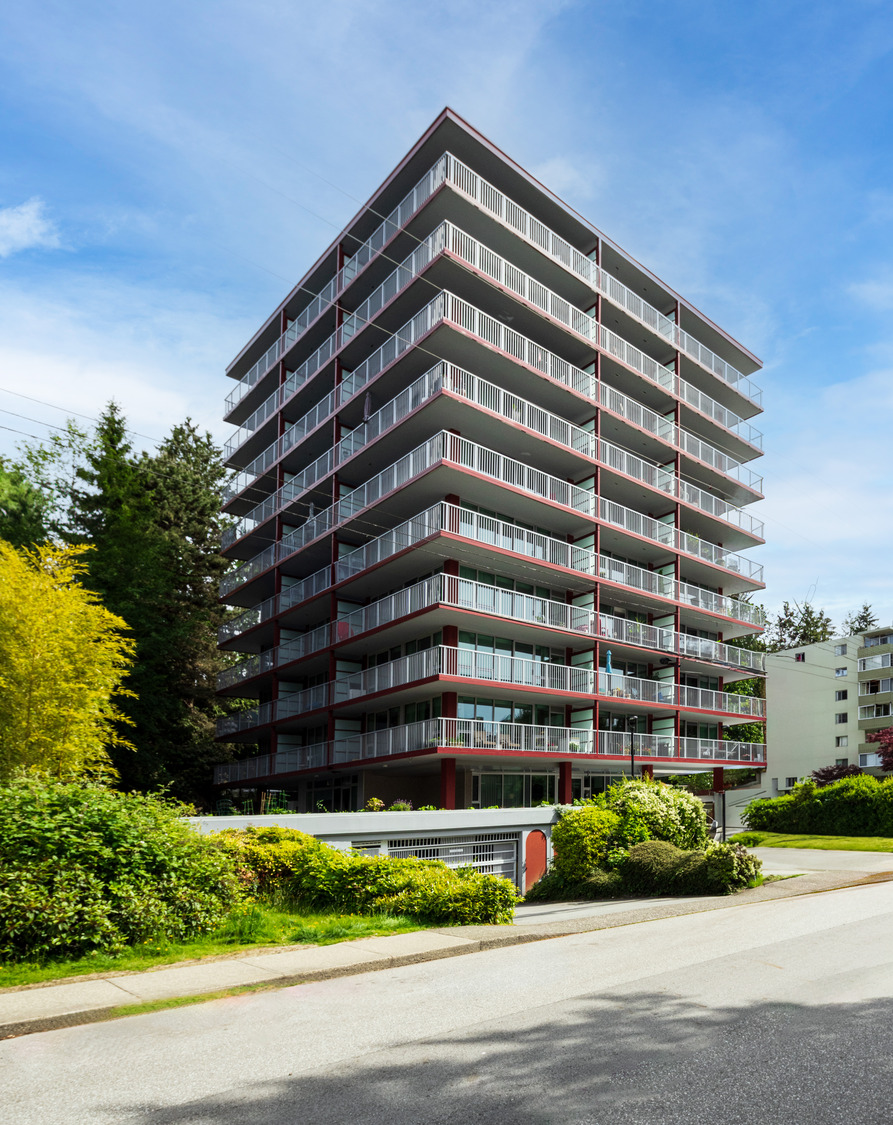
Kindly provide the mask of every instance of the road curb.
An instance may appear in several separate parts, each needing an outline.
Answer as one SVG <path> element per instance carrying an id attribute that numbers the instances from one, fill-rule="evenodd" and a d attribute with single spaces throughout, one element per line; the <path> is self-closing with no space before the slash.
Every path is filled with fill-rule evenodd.
<path id="1" fill-rule="evenodd" d="M 722 897 L 655 906 L 639 900 L 627 910 L 605 915 L 586 916 L 565 922 L 542 923 L 506 930 L 501 927 L 434 927 L 430 932 L 447 936 L 462 936 L 465 940 L 459 945 L 317 969 L 284 973 L 256 982 L 189 993 L 169 998 L 173 1004 L 178 1000 L 199 1002 L 380 971 L 508 947 L 688 915 L 804 896 L 893 881 L 892 872 L 859 874 L 857 879 L 852 874 L 822 873 L 773 883 L 730 897 Z M 0 1040 L 125 1017 L 147 1007 L 152 1001 L 135 1000 L 132 1004 L 109 1005 L 0 1024 Z M 172 966 L 159 966 L 153 970 L 90 975 L 92 979 L 125 980 L 129 977 L 141 977 Z M 60 986 L 58 981 L 3 989 L 0 995 L 49 989 Z M 215 957 L 213 961 L 236 962 L 257 956 L 260 951 L 253 950 L 229 957 Z M 68 983 L 87 978 L 67 978 Z"/>

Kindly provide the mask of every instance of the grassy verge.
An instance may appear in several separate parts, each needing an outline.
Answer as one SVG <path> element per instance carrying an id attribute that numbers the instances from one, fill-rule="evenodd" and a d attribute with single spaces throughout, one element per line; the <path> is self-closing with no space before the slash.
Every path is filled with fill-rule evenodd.
<path id="1" fill-rule="evenodd" d="M 877 837 L 860 837 L 788 834 L 746 831 L 729 838 L 748 847 L 799 848 L 821 850 L 840 850 L 874 852 L 893 852 L 893 838 Z"/>
<path id="2" fill-rule="evenodd" d="M 192 942 L 176 944 L 149 942 L 130 947 L 115 956 L 99 954 L 76 959 L 38 963 L 30 962 L 0 966 L 0 988 L 16 986 L 85 975 L 124 971 L 139 971 L 182 961 L 231 954 L 242 951 L 302 944 L 328 945 L 346 940 L 414 931 L 424 927 L 406 916 L 370 915 L 366 916 L 292 911 L 257 905 L 246 911 L 235 912 L 218 931 Z"/>

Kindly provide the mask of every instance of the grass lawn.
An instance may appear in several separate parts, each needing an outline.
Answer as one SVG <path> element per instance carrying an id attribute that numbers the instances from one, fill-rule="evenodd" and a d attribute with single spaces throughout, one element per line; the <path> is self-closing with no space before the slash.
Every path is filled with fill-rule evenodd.
<path id="1" fill-rule="evenodd" d="M 74 960 L 0 965 L 0 988 L 29 984 L 69 977 L 120 971 L 139 971 L 167 964 L 204 957 L 224 955 L 257 948 L 309 944 L 326 945 L 353 939 L 414 931 L 425 927 L 408 917 L 378 914 L 365 916 L 287 911 L 256 904 L 247 911 L 235 912 L 219 931 L 189 943 L 175 944 L 149 942 L 128 948 L 117 956 L 98 954 Z"/>
<path id="2" fill-rule="evenodd" d="M 738 842 L 749 848 L 756 847 L 796 848 L 823 850 L 839 850 L 877 852 L 893 852 L 893 838 L 877 837 L 859 837 L 785 834 L 764 832 L 746 831 L 730 837 L 732 841 Z"/>

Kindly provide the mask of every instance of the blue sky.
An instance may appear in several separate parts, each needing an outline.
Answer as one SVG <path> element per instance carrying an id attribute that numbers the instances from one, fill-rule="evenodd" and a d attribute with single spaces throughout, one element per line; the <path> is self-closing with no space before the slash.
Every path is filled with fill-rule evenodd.
<path id="1" fill-rule="evenodd" d="M 157 438 L 188 413 L 223 439 L 224 366 L 446 103 L 763 359 L 766 500 L 758 508 L 766 523 L 767 605 L 810 596 L 838 619 L 867 598 L 885 624 L 893 620 L 893 506 L 886 468 L 893 418 L 893 6 L 883 2 L 624 3 L 458 0 L 446 5 L 387 0 L 330 0 L 324 5 L 273 0 L 133 4 L 13 0 L 0 8 L 0 406 L 0 425 L 42 435 L 69 410 L 95 416 L 110 397 L 118 398 L 138 433 Z M 4 428 L 0 453 L 21 437 Z M 11 390 L 58 405 L 58 410 L 15 396 Z"/>

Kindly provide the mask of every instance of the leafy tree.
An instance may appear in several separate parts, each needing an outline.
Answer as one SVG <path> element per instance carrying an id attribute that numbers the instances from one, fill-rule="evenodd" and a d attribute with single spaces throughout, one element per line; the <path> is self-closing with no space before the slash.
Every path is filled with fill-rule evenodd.
<path id="1" fill-rule="evenodd" d="M 811 775 L 812 778 L 820 788 L 847 777 L 862 775 L 863 771 L 857 765 L 831 765 L 813 771 Z"/>
<path id="2" fill-rule="evenodd" d="M 785 601 L 782 609 L 770 626 L 766 634 L 767 651 L 773 652 L 829 640 L 834 636 L 833 624 L 829 616 L 821 609 L 816 608 L 808 600 L 802 604 Z"/>
<path id="3" fill-rule="evenodd" d="M 72 494 L 76 486 L 78 470 L 84 466 L 92 444 L 89 434 L 69 418 L 63 430 L 53 434 L 44 441 L 34 444 L 25 443 L 19 447 L 21 456 L 19 461 L 7 464 L 7 468 L 20 474 L 40 497 L 43 505 L 45 538 L 71 539 L 70 519 Z"/>
<path id="4" fill-rule="evenodd" d="M 878 619 L 869 603 L 864 602 L 860 610 L 845 616 L 841 626 L 841 633 L 848 635 L 863 633 L 876 627 L 878 623 Z"/>
<path id="5" fill-rule="evenodd" d="M 35 488 L 21 469 L 14 465 L 8 465 L 0 459 L 0 538 L 15 547 L 30 546 L 48 539 L 48 502 L 45 496 Z"/>
<path id="6" fill-rule="evenodd" d="M 114 701 L 128 695 L 122 683 L 129 670 L 134 645 L 120 633 L 126 624 L 102 605 L 98 597 L 82 584 L 87 548 L 50 545 L 20 551 L 0 542 L 0 776 L 7 776 L 19 766 L 65 777 L 93 769 L 109 770 L 108 746 L 128 746 L 119 729 L 123 717 Z"/>
<path id="7" fill-rule="evenodd" d="M 881 769 L 885 772 L 893 772 L 893 727 L 872 731 L 866 733 L 866 742 L 877 744 L 877 752 L 879 756 Z"/>

